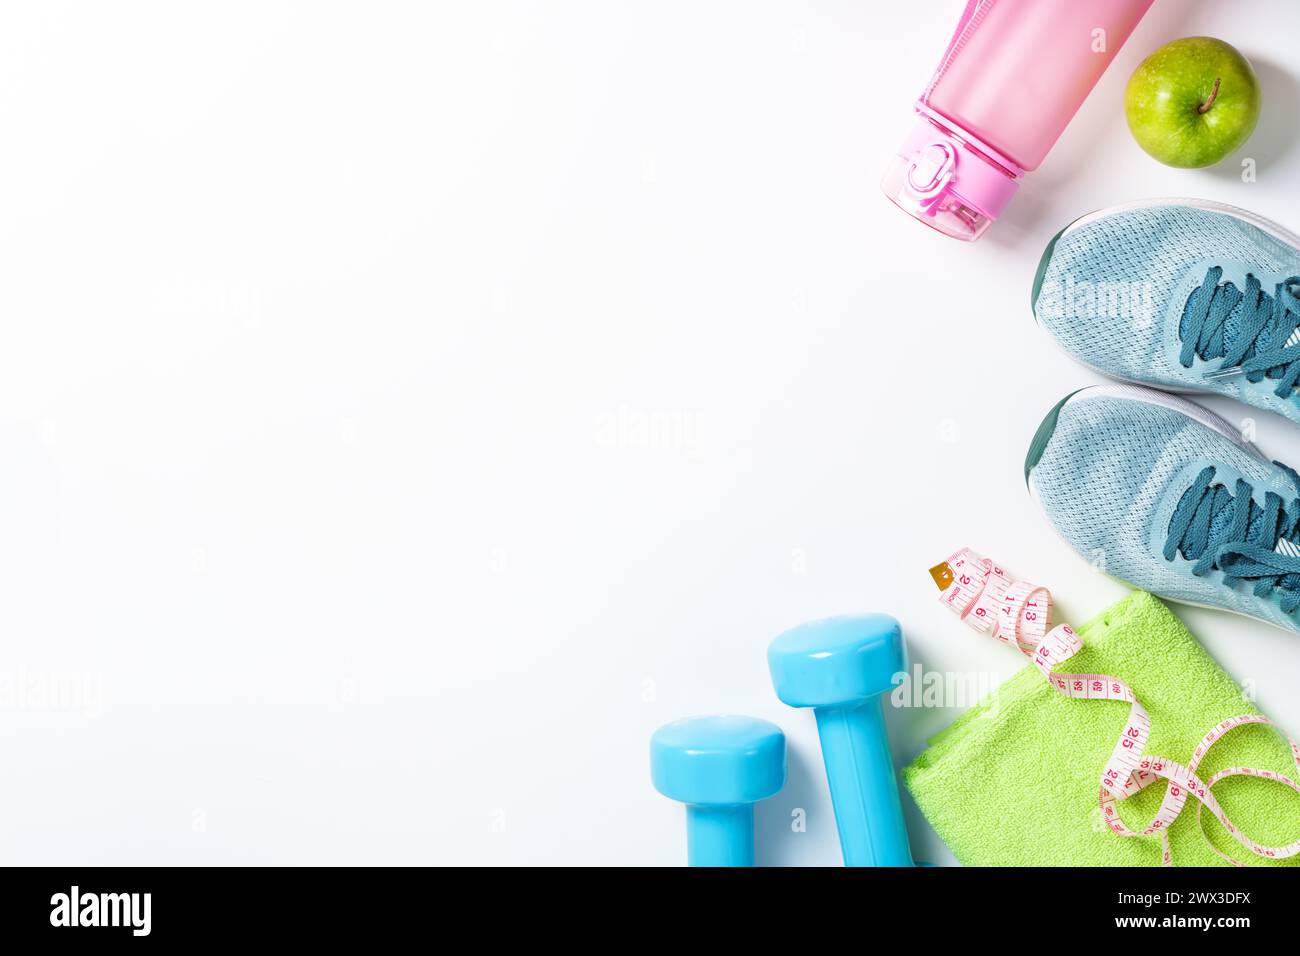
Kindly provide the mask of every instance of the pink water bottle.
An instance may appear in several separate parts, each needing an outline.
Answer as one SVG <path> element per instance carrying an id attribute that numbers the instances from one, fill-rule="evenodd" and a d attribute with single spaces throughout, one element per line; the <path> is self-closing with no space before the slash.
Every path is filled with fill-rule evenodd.
<path id="1" fill-rule="evenodd" d="M 1003 210 L 1026 171 L 1035 170 L 1154 0 L 969 0 L 957 28 L 932 79 L 916 104 L 918 124 L 891 162 L 881 186 L 889 198 L 908 213 L 948 236 L 974 241 Z"/>

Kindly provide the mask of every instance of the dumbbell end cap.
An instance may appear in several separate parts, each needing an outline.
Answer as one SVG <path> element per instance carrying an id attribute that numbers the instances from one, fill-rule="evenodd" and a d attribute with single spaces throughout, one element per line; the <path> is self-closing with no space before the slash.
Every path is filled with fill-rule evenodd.
<path id="1" fill-rule="evenodd" d="M 732 806 L 752 803 L 775 795 L 784 785 L 786 777 L 785 737 L 779 727 L 765 720 L 735 715 L 717 715 L 681 719 L 659 728 L 651 738 L 651 776 L 655 788 L 664 795 L 687 804 L 707 806 Z"/>
<path id="2" fill-rule="evenodd" d="M 773 640 L 768 650 L 768 662 L 776 693 L 783 702 L 793 707 L 824 707 L 856 704 L 889 690 L 895 683 L 896 675 L 906 671 L 906 653 L 899 622 L 885 613 L 833 617 L 804 624 L 786 631 Z"/>

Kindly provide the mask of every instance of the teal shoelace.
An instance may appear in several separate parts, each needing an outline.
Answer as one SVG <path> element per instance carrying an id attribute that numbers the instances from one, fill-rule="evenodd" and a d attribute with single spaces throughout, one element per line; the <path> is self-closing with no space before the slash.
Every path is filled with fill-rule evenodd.
<path id="1" fill-rule="evenodd" d="M 1214 484 L 1215 467 L 1205 467 L 1181 497 L 1171 519 L 1163 554 L 1169 562 L 1179 555 L 1196 562 L 1191 573 L 1200 576 L 1217 569 L 1224 573 L 1224 585 L 1232 586 L 1239 581 L 1254 582 L 1254 595 L 1264 597 L 1277 588 L 1282 610 L 1290 615 L 1300 606 L 1300 506 L 1300 474 L 1277 461 L 1296 484 L 1298 497 L 1285 505 L 1280 495 L 1267 491 L 1262 509 L 1252 498 L 1253 487 L 1239 478 L 1232 493 L 1222 483 Z"/>
<path id="2" fill-rule="evenodd" d="M 1231 282 L 1222 282 L 1223 268 L 1216 266 L 1209 269 L 1202 284 L 1187 298 L 1179 328 L 1181 342 L 1180 363 L 1190 369 L 1195 357 L 1207 361 L 1222 359 L 1218 367 L 1206 373 L 1206 378 L 1213 379 L 1245 374 L 1248 381 L 1278 380 L 1273 392 L 1280 397 L 1290 397 L 1300 377 L 1300 298 L 1297 294 L 1300 276 L 1292 276 L 1277 284 L 1271 296 L 1254 275 L 1247 275 L 1245 290 L 1240 290 Z"/>

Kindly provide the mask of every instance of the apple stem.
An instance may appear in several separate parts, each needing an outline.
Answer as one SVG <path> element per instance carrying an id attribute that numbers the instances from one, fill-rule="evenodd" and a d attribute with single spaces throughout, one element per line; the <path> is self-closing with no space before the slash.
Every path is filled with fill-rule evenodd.
<path id="1" fill-rule="evenodd" d="M 1205 114 L 1211 108 L 1215 101 L 1219 92 L 1221 80 L 1220 78 L 1216 78 L 1211 92 L 1207 100 L 1198 107 L 1198 114 Z"/>

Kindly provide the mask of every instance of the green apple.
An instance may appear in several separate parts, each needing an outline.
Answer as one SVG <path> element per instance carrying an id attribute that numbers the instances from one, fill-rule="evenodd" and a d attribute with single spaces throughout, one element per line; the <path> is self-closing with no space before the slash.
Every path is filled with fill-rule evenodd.
<path id="1" fill-rule="evenodd" d="M 1170 42 L 1147 57 L 1134 72 L 1127 85 L 1124 104 L 1129 127 L 1138 144 L 1154 158 L 1172 167 L 1201 168 L 1218 162 L 1247 141 L 1259 118 L 1261 99 L 1258 81 L 1248 61 L 1232 45 L 1210 37 L 1189 37 Z"/>

